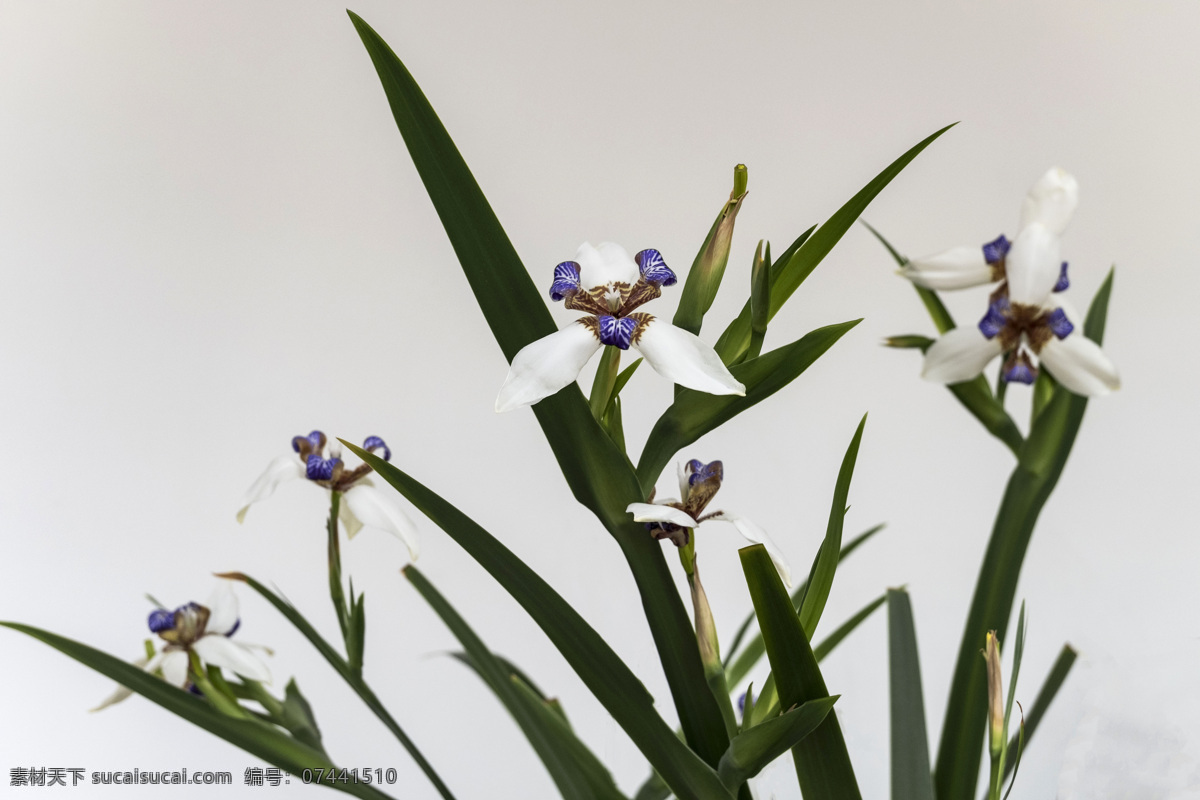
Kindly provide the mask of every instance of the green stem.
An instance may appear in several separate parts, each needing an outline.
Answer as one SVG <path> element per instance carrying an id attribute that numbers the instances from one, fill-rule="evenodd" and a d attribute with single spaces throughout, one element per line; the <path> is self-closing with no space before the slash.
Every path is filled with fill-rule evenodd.
<path id="1" fill-rule="evenodd" d="M 340 549 L 338 520 L 339 514 L 341 493 L 337 491 L 331 491 L 331 500 L 330 513 L 327 524 L 328 542 L 328 561 L 330 593 L 344 641 L 348 638 L 350 629 L 348 612 L 341 577 Z"/>
<path id="2" fill-rule="evenodd" d="M 613 346 L 605 346 L 592 386 L 589 399 L 589 406 L 593 416 L 599 422 L 608 406 L 619 371 L 621 349 Z"/>
<path id="3" fill-rule="evenodd" d="M 219 711 L 228 716 L 240 719 L 251 719 L 253 715 L 239 705 L 228 688 L 218 670 L 214 670 L 213 681 L 209 677 L 197 654 L 189 650 L 189 676 L 192 682 Z"/>

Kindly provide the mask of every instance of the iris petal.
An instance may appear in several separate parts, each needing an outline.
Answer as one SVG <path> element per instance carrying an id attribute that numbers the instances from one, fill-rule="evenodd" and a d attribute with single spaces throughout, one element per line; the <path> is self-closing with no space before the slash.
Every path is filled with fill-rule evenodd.
<path id="1" fill-rule="evenodd" d="M 908 261 L 898 273 L 920 287 L 935 290 L 955 290 L 987 284 L 993 282 L 993 271 L 979 247 L 964 247 L 955 248 L 938 254 Z"/>
<path id="2" fill-rule="evenodd" d="M 655 319 L 645 325 L 633 345 L 659 374 L 685 387 L 715 395 L 745 395 L 745 387 L 730 373 L 714 350 L 693 334 L 661 320 Z"/>
<path id="3" fill-rule="evenodd" d="M 600 346 L 600 341 L 586 325 L 577 322 L 568 325 L 561 330 L 529 344 L 514 356 L 507 377 L 496 400 L 496 412 L 503 412 L 535 403 L 575 381 L 581 369 Z"/>
<path id="4" fill-rule="evenodd" d="M 1052 338 L 1042 348 L 1039 354 L 1042 364 L 1060 384 L 1076 394 L 1087 396 L 1103 395 L 1120 388 L 1120 378 L 1114 365 L 1095 342 L 1078 333 L 1062 339 Z"/>
<path id="5" fill-rule="evenodd" d="M 972 379 L 981 373 L 988 363 L 1003 351 L 999 337 L 988 339 L 976 328 L 954 328 L 942 335 L 927 351 L 921 376 L 928 380 L 948 384 L 957 383 Z"/>

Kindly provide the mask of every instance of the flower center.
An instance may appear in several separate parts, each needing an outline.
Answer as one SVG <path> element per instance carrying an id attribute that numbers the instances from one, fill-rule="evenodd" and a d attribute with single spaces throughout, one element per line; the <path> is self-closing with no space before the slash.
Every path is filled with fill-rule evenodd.
<path id="1" fill-rule="evenodd" d="M 156 633 L 167 642 L 184 648 L 189 647 L 205 635 L 207 622 L 210 616 L 210 609 L 193 601 L 170 612 L 164 609 L 157 609 L 149 615 L 148 624 L 151 631 Z"/>
<path id="2" fill-rule="evenodd" d="M 1037 369 L 1033 364 L 1025 345 L 1035 354 L 1039 354 L 1052 337 L 1062 340 L 1074 331 L 1074 327 L 1061 307 L 1048 311 L 1041 307 L 1011 302 L 1005 297 L 996 297 L 990 304 L 987 312 L 977 326 L 988 340 L 998 336 L 1002 349 L 1010 354 L 1002 369 L 1005 381 L 1030 384 L 1036 379 Z"/>
<path id="3" fill-rule="evenodd" d="M 340 449 L 336 444 L 330 447 L 329 457 L 326 457 L 327 436 L 319 430 L 314 430 L 306 436 L 293 436 L 292 447 L 305 465 L 305 472 L 308 479 L 335 491 L 346 491 L 373 470 L 369 465 L 363 464 L 352 470 L 346 470 L 340 456 Z M 382 450 L 382 456 L 385 461 L 390 461 L 391 451 L 382 438 L 377 436 L 369 436 L 364 440 L 363 449 L 373 453 L 377 450 Z"/>

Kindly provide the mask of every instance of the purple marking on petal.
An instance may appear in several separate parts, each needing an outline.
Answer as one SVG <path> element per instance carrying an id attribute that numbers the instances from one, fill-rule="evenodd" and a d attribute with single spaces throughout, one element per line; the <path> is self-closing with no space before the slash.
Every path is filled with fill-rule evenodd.
<path id="1" fill-rule="evenodd" d="M 1048 317 L 1047 324 L 1051 330 L 1058 339 L 1063 339 L 1074 330 L 1074 326 L 1068 319 L 1062 308 L 1056 308 Z"/>
<path id="2" fill-rule="evenodd" d="M 630 318 L 622 318 L 607 315 L 599 317 L 600 339 L 602 344 L 615 346 L 622 350 L 627 350 L 631 344 L 633 334 L 637 326 L 637 320 Z"/>
<path id="3" fill-rule="evenodd" d="M 676 284 L 677 280 L 675 273 L 667 266 L 659 251 L 655 249 L 645 249 L 637 253 L 634 258 L 639 267 L 642 277 L 649 283 L 659 286 L 670 286 Z"/>
<path id="4" fill-rule="evenodd" d="M 193 683 L 189 682 L 187 686 L 187 691 L 192 694 L 201 697 L 205 696 L 201 690 Z"/>
<path id="5" fill-rule="evenodd" d="M 240 617 L 235 620 L 235 622 L 232 627 L 225 635 L 227 637 L 231 637 L 237 632 L 240 627 Z"/>
<path id="6" fill-rule="evenodd" d="M 377 449 L 383 449 L 383 459 L 390 462 L 391 453 L 390 449 L 381 437 L 375 436 L 369 436 L 364 440 L 363 447 L 367 452 L 373 452 Z"/>
<path id="7" fill-rule="evenodd" d="M 1005 258 L 1011 247 L 1010 242 L 1002 233 L 998 238 L 990 242 L 986 243 L 982 247 L 983 253 L 985 260 L 988 264 L 993 265 L 998 263 Z"/>
<path id="8" fill-rule="evenodd" d="M 148 626 L 150 631 L 154 633 L 174 628 L 174 612 L 163 609 L 156 609 L 150 613 L 148 620 Z"/>
<path id="9" fill-rule="evenodd" d="M 332 478 L 335 468 L 343 462 L 337 458 L 325 459 L 315 453 L 308 456 L 306 464 L 306 477 L 311 480 L 317 481 L 324 480 L 329 480 Z"/>
<path id="10" fill-rule="evenodd" d="M 550 292 L 551 300 L 557 302 L 562 300 L 568 295 L 578 291 L 580 287 L 580 265 L 572 260 L 558 264 L 554 269 L 554 278 Z"/>
<path id="11" fill-rule="evenodd" d="M 326 441 L 326 436 L 322 431 L 314 430 L 306 436 L 297 436 L 292 438 L 292 447 L 295 452 L 300 452 L 300 442 L 307 439 L 311 444 L 313 449 L 319 451 L 324 448 Z"/>
<path id="12" fill-rule="evenodd" d="M 1014 361 L 1006 370 L 1004 376 L 1005 381 L 1023 383 L 1028 385 L 1033 383 L 1036 378 L 1036 372 L 1028 362 L 1027 360 L 1022 358 Z"/>
<path id="13" fill-rule="evenodd" d="M 715 477 L 718 481 L 723 479 L 723 465 L 722 461 L 718 460 L 705 464 L 698 460 L 692 459 L 686 466 L 686 471 L 689 473 L 688 480 L 689 487 L 698 483 Z"/>
<path id="14" fill-rule="evenodd" d="M 1060 275 L 1052 291 L 1057 293 L 1064 291 L 1070 287 L 1070 281 L 1068 275 L 1068 261 L 1062 261 Z"/>
<path id="15" fill-rule="evenodd" d="M 988 311 L 978 324 L 979 329 L 988 340 L 992 339 L 1002 331 L 1007 324 L 1006 312 L 1009 306 L 1009 301 L 1005 298 L 1000 298 L 989 305 Z"/>

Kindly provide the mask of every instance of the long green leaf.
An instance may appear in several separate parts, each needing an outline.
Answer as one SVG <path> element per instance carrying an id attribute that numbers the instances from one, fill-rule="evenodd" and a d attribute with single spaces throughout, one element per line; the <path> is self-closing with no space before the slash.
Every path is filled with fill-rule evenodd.
<path id="1" fill-rule="evenodd" d="M 856 320 L 815 329 L 795 342 L 731 367 L 730 372 L 747 387 L 745 396 L 713 395 L 688 389 L 681 389 L 672 404 L 656 422 L 643 449 L 637 472 L 644 491 L 648 493 L 671 458 L 680 450 L 714 429 L 788 385 L 861 320 Z"/>
<path id="2" fill-rule="evenodd" d="M 1023 745 L 1027 746 L 1054 698 L 1066 679 L 1077 657 L 1076 651 L 1069 645 L 1064 645 L 1050 671 L 1024 720 L 1023 730 Z M 1018 752 L 1018 746 L 1022 733 L 1011 736 L 1008 746 L 1009 752 Z M 1005 778 L 1013 769 L 1016 761 L 1010 761 L 1005 763 Z"/>
<path id="3" fill-rule="evenodd" d="M 720 762 L 719 773 L 726 786 L 735 790 L 777 758 L 791 749 L 816 729 L 825 719 L 838 697 L 833 696 L 809 701 L 800 706 L 737 735 L 731 741 L 729 749 Z"/>
<path id="4" fill-rule="evenodd" d="M 891 800 L 934 800 L 923 696 L 915 631 L 910 601 L 907 592 L 899 589 L 888 589 L 889 627 L 891 753 Z"/>
<path id="5" fill-rule="evenodd" d="M 1010 617 L 1021 566 L 1038 517 L 1063 471 L 1083 418 L 1089 400 L 1059 388 L 1035 422 L 1020 459 L 1009 480 L 991 534 L 964 629 L 944 721 L 935 774 L 935 785 L 939 800 L 970 800 L 977 785 L 985 728 L 977 722 L 985 717 L 987 697 L 985 666 L 977 651 L 987 631 L 994 629 L 1003 640 Z M 1114 276 L 1111 270 L 1092 302 L 1084 326 L 1084 335 L 1098 343 L 1102 343 Z M 1038 454 L 1032 460 L 1036 472 L 1026 468 L 1027 454 Z"/>
<path id="6" fill-rule="evenodd" d="M 356 693 L 364 703 L 389 730 L 409 754 L 445 800 L 454 800 L 454 796 L 436 771 L 413 741 L 387 710 L 362 677 L 361 670 L 357 669 L 338 653 L 336 649 L 325 640 L 299 611 L 287 601 L 250 576 L 237 572 L 219 574 L 217 577 L 244 582 L 277 609 L 314 647 Z"/>
<path id="7" fill-rule="evenodd" d="M 867 416 L 864 414 L 848 447 L 839 470 L 825 535 L 812 576 L 808 582 L 799 612 L 799 617 L 807 639 L 812 639 L 830 593 L 839 560 L 845 515 L 848 505 L 849 490 Z"/>
<path id="8" fill-rule="evenodd" d="M 715 772 L 678 740 L 653 708 L 653 699 L 639 680 L 591 626 L 560 595 L 501 542 L 452 505 L 395 466 L 343 440 L 343 444 L 372 466 L 377 473 L 468 552 L 518 603 L 542 629 L 592 693 L 620 725 L 680 798 L 729 798 Z M 687 645 L 696 653 L 694 634 Z M 705 682 L 704 692 L 712 697 Z"/>
<path id="9" fill-rule="evenodd" d="M 789 596 L 763 545 L 754 545 L 739 550 L 745 575 L 759 624 L 763 633 L 781 707 L 788 708 L 830 695 Z M 836 714 L 829 714 L 817 729 L 792 748 L 801 791 L 804 797 L 859 800 L 861 796 Z"/>
<path id="10" fill-rule="evenodd" d="M 590 798 L 622 799 L 608 771 L 562 721 L 534 692 L 523 685 L 488 648 L 438 590 L 414 566 L 408 566 L 402 572 L 434 610 L 464 647 L 476 671 L 513 717 L 542 761 L 565 800 L 586 800 Z"/>
<path id="11" fill-rule="evenodd" d="M 766 651 L 760 632 L 746 642 L 745 649 L 739 653 L 739 648 L 755 618 L 752 611 L 742 623 L 729 645 L 726 660 L 726 670 L 730 685 L 737 685 L 749 672 Z M 859 547 L 886 526 L 881 523 L 858 535 L 843 547 L 839 555 L 839 564 L 848 557 Z M 792 591 L 792 599 L 797 611 L 807 588 L 807 580 Z"/>
<path id="12" fill-rule="evenodd" d="M 771 318 L 776 313 L 831 250 L 859 217 L 874 198 L 923 150 L 954 124 L 937 131 L 920 142 L 894 161 L 828 219 L 778 270 L 778 279 L 773 282 L 771 294 Z M 732 363 L 748 347 L 751 334 L 751 320 L 749 303 L 721 337 L 715 349 L 726 363 Z"/>
<path id="13" fill-rule="evenodd" d="M 627 506 L 644 498 L 629 460 L 593 416 L 579 387 L 573 384 L 534 405 L 533 411 L 576 499 L 596 515 L 619 544 L 637 583 L 648 623 L 688 742 L 714 768 L 728 743 L 721 712 L 707 685 L 696 647 L 687 645 L 693 638 L 690 621 L 659 547 L 624 511 Z M 395 120 L 494 337 L 509 362 L 524 345 L 556 331 L 544 303 L 491 208 L 443 125 L 409 72 L 384 40 L 356 14 L 348 13 L 373 62 L 388 99 Z"/>
<path id="14" fill-rule="evenodd" d="M 239 719 L 221 713 L 210 703 L 122 660 L 84 644 L 35 627 L 13 622 L 0 622 L 0 625 L 19 631 L 43 642 L 214 735 L 294 775 L 299 775 L 305 770 L 331 769 L 333 765 L 324 753 L 281 732 L 277 728 L 253 718 Z M 331 786 L 354 796 L 371 800 L 381 800 L 389 796 L 366 784 L 335 783 Z"/>

